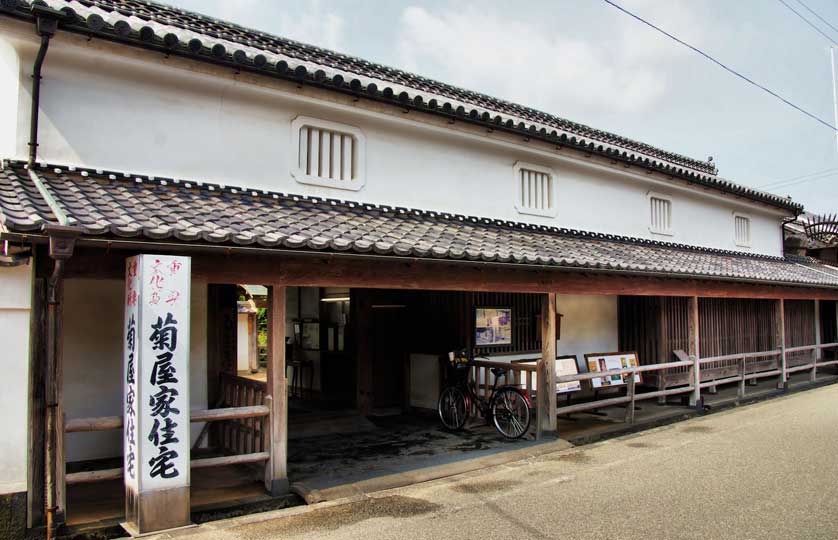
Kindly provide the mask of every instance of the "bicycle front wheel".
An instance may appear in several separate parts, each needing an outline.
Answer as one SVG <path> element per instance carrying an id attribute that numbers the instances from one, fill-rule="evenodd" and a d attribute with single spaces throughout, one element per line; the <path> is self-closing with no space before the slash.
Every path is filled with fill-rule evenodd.
<path id="1" fill-rule="evenodd" d="M 457 387 L 451 386 L 444 389 L 441 393 L 438 402 L 438 413 L 443 426 L 452 431 L 457 431 L 463 428 L 467 419 L 469 412 L 469 407 L 464 392 Z"/>
<path id="2" fill-rule="evenodd" d="M 513 388 L 501 388 L 496 393 L 491 405 L 492 419 L 497 431 L 507 438 L 516 439 L 523 437 L 529 429 L 531 418 L 529 405 L 524 395 L 520 390 Z"/>

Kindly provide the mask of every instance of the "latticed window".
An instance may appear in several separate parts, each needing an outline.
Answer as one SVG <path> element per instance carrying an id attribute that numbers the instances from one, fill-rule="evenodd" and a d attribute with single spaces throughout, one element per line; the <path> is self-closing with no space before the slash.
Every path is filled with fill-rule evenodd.
<path id="1" fill-rule="evenodd" d="M 556 215 L 556 187 L 553 172 L 548 168 L 517 162 L 514 168 L 517 194 L 516 207 L 520 213 L 547 216 L 551 217 Z"/>
<path id="2" fill-rule="evenodd" d="M 650 231 L 654 233 L 663 234 L 672 234 L 672 204 L 670 199 L 660 196 L 650 195 L 649 199 L 650 203 Z"/>
<path id="3" fill-rule="evenodd" d="M 364 185 L 364 151 L 365 143 L 363 135 L 360 130 L 354 127 L 327 121 L 304 117 L 298 117 L 292 124 L 296 165 L 293 173 L 298 182 L 342 189 L 358 190 Z"/>
<path id="4" fill-rule="evenodd" d="M 735 239 L 736 245 L 743 247 L 749 247 L 751 241 L 750 220 L 751 219 L 745 216 L 735 215 L 734 219 Z"/>

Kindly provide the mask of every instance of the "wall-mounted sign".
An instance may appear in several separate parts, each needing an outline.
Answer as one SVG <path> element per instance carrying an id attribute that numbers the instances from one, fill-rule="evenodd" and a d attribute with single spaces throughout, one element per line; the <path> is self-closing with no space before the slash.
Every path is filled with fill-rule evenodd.
<path id="1" fill-rule="evenodd" d="M 124 474 L 126 492 L 126 527 L 133 535 L 189 525 L 190 445 L 189 384 L 190 302 L 190 259 L 186 257 L 155 255 L 139 255 L 126 260 L 126 281 L 124 345 Z"/>
<path id="2" fill-rule="evenodd" d="M 475 346 L 511 345 L 512 341 L 512 308 L 490 308 L 478 307 L 475 311 Z"/>
<path id="3" fill-rule="evenodd" d="M 579 373 L 575 355 L 564 355 L 556 358 L 555 363 L 555 368 L 556 376 L 575 375 Z M 572 381 L 568 382 L 556 383 L 556 394 L 569 393 L 581 390 L 581 381 Z M 522 364 L 536 366 L 539 360 L 514 360 L 510 363 L 517 364 Z M 533 372 L 530 376 L 532 377 L 531 383 L 534 388 L 537 387 L 537 372 Z"/>
<path id="4" fill-rule="evenodd" d="M 556 360 L 555 369 L 557 377 L 568 375 L 577 375 L 579 371 L 578 370 L 577 360 L 575 355 L 566 355 L 564 356 L 559 356 Z M 556 393 L 568 393 L 581 390 L 581 381 L 570 381 L 572 382 L 556 383 Z"/>
<path id="5" fill-rule="evenodd" d="M 594 353 L 585 355 L 588 372 L 601 372 L 614 369 L 618 369 L 639 366 L 636 352 L 614 352 L 612 353 Z M 594 389 L 602 388 L 606 388 L 623 385 L 627 383 L 629 375 L 610 375 L 604 377 L 592 379 L 591 382 Z M 635 383 L 639 385 L 642 381 L 640 373 L 635 373 Z"/>

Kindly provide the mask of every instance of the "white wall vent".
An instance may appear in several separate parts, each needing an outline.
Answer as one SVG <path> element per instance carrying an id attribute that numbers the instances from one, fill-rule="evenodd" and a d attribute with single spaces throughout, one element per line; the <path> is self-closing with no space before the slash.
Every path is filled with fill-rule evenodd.
<path id="1" fill-rule="evenodd" d="M 361 131 L 356 127 L 308 117 L 297 117 L 292 123 L 292 148 L 294 152 L 292 174 L 298 182 L 341 189 L 360 190 L 365 182 L 365 139 Z"/>
<path id="2" fill-rule="evenodd" d="M 652 233 L 659 234 L 672 235 L 672 203 L 670 198 L 661 195 L 649 193 L 649 203 L 650 219 L 649 228 Z"/>
<path id="3" fill-rule="evenodd" d="M 735 244 L 741 247 L 750 247 L 751 242 L 750 219 L 748 216 L 734 214 Z"/>
<path id="4" fill-rule="evenodd" d="M 517 162 L 514 167 L 517 197 L 515 206 L 519 213 L 555 217 L 557 209 L 555 177 L 551 169 L 544 167 L 527 163 Z"/>

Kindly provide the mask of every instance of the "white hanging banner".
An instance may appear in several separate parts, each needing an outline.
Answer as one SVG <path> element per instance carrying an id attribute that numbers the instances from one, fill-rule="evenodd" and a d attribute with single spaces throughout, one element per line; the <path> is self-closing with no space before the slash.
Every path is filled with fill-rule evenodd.
<path id="1" fill-rule="evenodd" d="M 190 474 L 189 357 L 190 331 L 190 257 L 143 254 L 127 259 L 124 342 L 124 469 L 127 521 L 133 530 L 140 533 L 182 525 L 183 508 L 169 508 L 175 521 L 170 523 L 166 518 L 145 516 L 143 499 L 148 499 L 151 492 L 184 487 L 186 512 L 188 518 Z"/>

